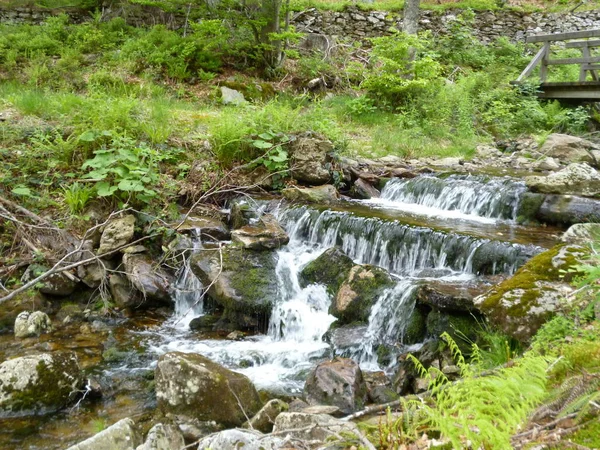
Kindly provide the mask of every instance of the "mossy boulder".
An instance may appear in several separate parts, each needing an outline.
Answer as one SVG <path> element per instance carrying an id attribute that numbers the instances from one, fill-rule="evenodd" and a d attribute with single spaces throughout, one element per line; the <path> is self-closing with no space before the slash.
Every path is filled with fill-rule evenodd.
<path id="1" fill-rule="evenodd" d="M 534 257 L 516 272 L 514 276 L 495 286 L 483 295 L 476 297 L 474 301 L 475 305 L 489 320 L 492 325 L 521 342 L 528 342 L 541 326 L 554 315 L 557 309 L 563 306 L 565 297 L 574 289 L 567 283 L 575 274 L 566 272 L 576 264 L 590 252 L 584 247 L 574 245 L 560 244 Z"/>
<path id="2" fill-rule="evenodd" d="M 524 224 L 536 223 L 538 219 L 537 218 L 538 212 L 546 197 L 544 194 L 526 192 L 522 194 L 517 210 L 516 217 L 517 223 Z"/>
<path id="3" fill-rule="evenodd" d="M 336 295 L 340 287 L 348 275 L 354 264 L 353 260 L 343 252 L 342 248 L 336 247 L 332 247 L 324 252 L 317 258 L 306 265 L 301 271 L 299 276 L 301 284 L 304 287 L 310 284 L 321 284 L 326 286 L 327 290 L 330 295 Z"/>
<path id="4" fill-rule="evenodd" d="M 247 420 L 246 415 L 251 417 L 259 411 L 262 406 L 257 392 L 251 381 L 244 375 L 229 370 L 198 354 L 175 352 L 162 355 L 158 362 L 155 375 L 157 400 L 159 410 L 164 414 L 182 415 L 202 421 L 214 421 L 226 427 L 235 427 L 240 426 Z"/>
<path id="5" fill-rule="evenodd" d="M 200 279 L 205 286 L 210 286 L 207 295 L 223 308 L 223 315 L 216 328 L 235 330 L 259 330 L 267 324 L 274 303 L 278 297 L 278 289 L 275 271 L 276 264 L 274 252 L 250 250 L 235 246 L 230 246 L 224 248 L 211 250 L 206 249 L 193 256 L 191 265 L 193 273 Z"/>
<path id="6" fill-rule="evenodd" d="M 427 333 L 427 328 L 426 323 L 427 315 L 423 308 L 415 307 L 408 319 L 401 337 L 401 342 L 406 345 L 410 345 L 423 342 Z"/>
<path id="7" fill-rule="evenodd" d="M 376 266 L 370 265 L 356 265 L 350 269 L 348 275 L 340 287 L 334 300 L 331 305 L 329 312 L 338 319 L 341 323 L 364 322 L 368 321 L 371 308 L 385 289 L 391 288 L 395 284 L 390 275 L 386 270 Z"/>
<path id="8" fill-rule="evenodd" d="M 264 101 L 268 100 L 276 95 L 276 91 L 271 84 L 264 82 L 247 82 L 231 81 L 222 81 L 220 85 L 239 92 L 243 95 L 243 98 L 249 101 Z"/>
<path id="9" fill-rule="evenodd" d="M 558 172 L 554 172 L 546 176 L 534 176 L 526 177 L 525 182 L 531 191 L 550 194 L 575 195 L 579 195 L 587 197 L 600 197 L 600 174 L 598 171 L 586 164 L 573 163 Z"/>
<path id="10" fill-rule="evenodd" d="M 67 405 L 74 395 L 83 385 L 84 379 L 74 353 L 66 352 L 58 352 L 25 356 L 5 361 L 0 365 L 0 417 L 8 417 L 35 414 L 43 414 L 56 411 Z"/>

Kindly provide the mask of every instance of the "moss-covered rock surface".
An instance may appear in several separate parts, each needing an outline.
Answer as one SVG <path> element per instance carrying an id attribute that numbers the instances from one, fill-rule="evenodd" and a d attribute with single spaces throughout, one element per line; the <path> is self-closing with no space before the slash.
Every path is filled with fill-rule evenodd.
<path id="1" fill-rule="evenodd" d="M 303 287 L 313 283 L 326 285 L 328 293 L 335 295 L 344 281 L 347 277 L 354 264 L 351 258 L 346 255 L 339 247 L 332 247 L 324 252 L 318 257 L 305 266 L 301 272 L 299 277 Z"/>

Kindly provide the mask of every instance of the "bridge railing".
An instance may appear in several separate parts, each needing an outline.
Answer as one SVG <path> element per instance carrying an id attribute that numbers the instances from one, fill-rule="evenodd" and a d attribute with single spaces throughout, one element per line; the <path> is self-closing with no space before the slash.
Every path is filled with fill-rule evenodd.
<path id="1" fill-rule="evenodd" d="M 600 56 L 592 56 L 591 49 L 600 47 L 600 40 L 592 40 L 592 38 L 600 37 L 600 29 L 593 29 L 583 31 L 538 35 L 528 36 L 525 43 L 543 43 L 542 47 L 518 78 L 517 83 L 524 81 L 527 77 L 531 75 L 536 67 L 540 65 L 540 79 L 541 83 L 545 83 L 548 77 L 548 70 L 550 66 L 575 64 L 580 66 L 579 82 L 586 82 L 588 73 L 591 75 L 593 81 L 599 82 L 598 71 L 600 71 Z M 582 57 L 576 58 L 551 59 L 551 42 L 572 41 L 564 43 L 566 48 L 579 48 L 582 52 Z"/>

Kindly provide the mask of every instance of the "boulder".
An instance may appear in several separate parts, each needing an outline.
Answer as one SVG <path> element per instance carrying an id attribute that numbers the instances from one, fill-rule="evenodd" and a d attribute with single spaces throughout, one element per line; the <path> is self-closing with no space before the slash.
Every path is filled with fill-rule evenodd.
<path id="1" fill-rule="evenodd" d="M 230 237 L 230 233 L 223 221 L 218 218 L 209 216 L 207 210 L 207 215 L 197 216 L 199 215 L 188 216 L 182 225 L 177 224 L 177 231 L 181 232 L 193 230 L 199 234 L 203 240 L 210 242 L 222 240 L 228 240 Z"/>
<path id="2" fill-rule="evenodd" d="M 371 308 L 385 289 L 390 288 L 395 284 L 388 272 L 380 267 L 371 265 L 356 265 L 350 270 L 346 279 L 340 287 L 335 299 L 331 304 L 329 312 L 343 323 L 350 323 L 358 321 L 366 322 L 369 317 Z"/>
<path id="3" fill-rule="evenodd" d="M 348 415 L 355 411 L 363 408 L 367 399 L 367 389 L 359 365 L 353 360 L 346 358 L 335 358 L 334 360 L 321 363 L 308 375 L 304 389 L 304 395 L 307 402 L 311 405 L 324 405 L 337 406 L 343 414 Z"/>
<path id="4" fill-rule="evenodd" d="M 149 255 L 136 253 L 132 254 L 128 253 L 123 256 L 123 263 L 125 268 L 126 276 L 135 288 L 140 291 L 145 300 L 158 301 L 164 303 L 171 304 L 170 289 L 172 281 L 172 277 L 168 274 L 155 262 L 151 259 Z"/>
<path id="5" fill-rule="evenodd" d="M 578 137 L 562 134 L 555 133 L 548 136 L 546 140 L 539 150 L 539 152 L 549 157 L 555 158 L 560 161 L 567 164 L 572 163 L 587 163 L 591 165 L 597 164 L 591 152 L 593 150 L 600 150 L 600 147 L 589 141 Z"/>
<path id="6" fill-rule="evenodd" d="M 108 223 L 104 229 L 100 239 L 100 244 L 97 253 L 100 255 L 114 250 L 130 242 L 133 237 L 136 219 L 133 215 L 126 215 L 126 216 L 112 220 Z"/>
<path id="7" fill-rule="evenodd" d="M 43 294 L 60 297 L 68 296 L 73 293 L 78 283 L 75 277 L 67 275 L 67 273 L 58 272 L 49 276 L 39 283 L 39 292 Z M 28 266 L 21 279 L 24 284 L 36 278 L 49 270 L 49 268 L 40 264 L 35 263 Z"/>
<path id="8" fill-rule="evenodd" d="M 287 413 L 281 413 L 276 419 L 273 431 L 275 433 L 281 434 L 305 441 L 310 441 L 331 442 L 339 439 L 341 435 L 348 439 L 353 435 L 357 437 L 360 436 L 357 425 L 350 421 L 346 421 L 324 414 L 310 414 L 299 412 L 289 412 Z"/>
<path id="9" fill-rule="evenodd" d="M 559 161 L 554 158 L 548 157 L 547 157 L 535 164 L 535 168 L 538 170 L 545 171 L 552 171 L 559 170 L 561 166 L 560 165 Z"/>
<path id="10" fill-rule="evenodd" d="M 418 303 L 443 311 L 462 312 L 469 313 L 476 310 L 473 301 L 473 296 L 464 290 L 451 285 L 444 285 L 440 284 L 433 286 L 428 284 L 419 286 L 417 290 L 416 298 Z"/>
<path id="11" fill-rule="evenodd" d="M 571 226 L 561 237 L 561 241 L 570 244 L 574 244 L 585 245 L 594 242 L 600 241 L 600 223 L 579 223 Z"/>
<path id="12" fill-rule="evenodd" d="M 266 249 L 276 249 L 289 242 L 289 237 L 286 231 L 280 225 L 275 217 L 270 214 L 265 214 L 259 219 L 258 223 L 244 226 L 231 232 L 232 241 L 247 249 L 259 250 Z"/>
<path id="13" fill-rule="evenodd" d="M 109 290 L 114 303 L 120 308 L 134 308 L 140 305 L 139 292 L 134 288 L 132 284 L 126 276 L 118 273 L 111 273 L 108 278 Z"/>
<path id="14" fill-rule="evenodd" d="M 0 366 L 0 417 L 17 416 L 32 414 L 43 414 L 59 410 L 66 405 L 83 385 L 84 381 L 75 354 L 66 352 L 58 352 L 56 353 L 44 353 L 25 356 L 4 361 Z"/>
<path id="15" fill-rule="evenodd" d="M 221 99 L 223 104 L 228 105 L 241 105 L 246 103 L 246 99 L 242 93 L 234 89 L 229 88 L 225 86 L 220 86 L 221 95 Z"/>
<path id="16" fill-rule="evenodd" d="M 262 409 L 257 414 L 244 424 L 244 428 L 254 429 L 264 433 L 268 433 L 272 431 L 275 420 L 279 414 L 288 410 L 289 405 L 280 399 L 272 399 L 264 405 Z"/>
<path id="17" fill-rule="evenodd" d="M 244 375 L 229 370 L 198 354 L 172 352 L 161 356 L 158 362 L 155 374 L 157 403 L 160 411 L 165 414 L 169 413 L 185 415 L 203 421 L 214 421 L 225 426 L 232 427 L 240 426 L 247 420 L 245 415 L 252 416 L 261 409 L 261 403 L 257 392 L 251 381 Z"/>
<path id="18" fill-rule="evenodd" d="M 592 197 L 600 196 L 600 173 L 588 165 L 584 164 L 572 163 L 562 170 L 552 173 L 546 176 L 534 176 L 526 177 L 525 181 L 530 190 L 534 192 L 538 192 L 550 194 L 577 195 Z"/>
<path id="19" fill-rule="evenodd" d="M 39 336 L 44 333 L 48 333 L 52 331 L 52 326 L 51 321 L 46 313 L 39 311 L 35 311 L 31 313 L 24 311 L 16 317 L 14 328 L 14 333 L 16 338 L 25 338 L 35 336 Z"/>
<path id="20" fill-rule="evenodd" d="M 363 179 L 359 177 L 354 183 L 352 190 L 353 196 L 361 199 L 380 198 L 380 192 L 372 185 Z"/>
<path id="21" fill-rule="evenodd" d="M 268 435 L 265 435 L 257 431 L 249 430 L 229 429 L 208 436 L 200 440 L 197 449 L 202 450 L 208 449 L 215 450 L 269 450 L 288 449 L 297 448 L 290 445 L 287 438 Z"/>
<path id="22" fill-rule="evenodd" d="M 351 324 L 339 326 L 336 321 L 334 324 L 327 332 L 322 339 L 329 343 L 335 350 L 339 354 L 347 354 L 358 349 L 361 343 L 364 341 L 367 330 L 367 324 Z"/>
<path id="23" fill-rule="evenodd" d="M 324 185 L 310 188 L 301 188 L 293 186 L 282 190 L 282 194 L 287 200 L 323 204 L 336 203 L 339 199 L 339 195 L 335 187 L 331 185 Z"/>
<path id="24" fill-rule="evenodd" d="M 237 229 L 249 224 L 251 220 L 259 218 L 258 213 L 255 208 L 250 205 L 247 200 L 243 199 L 236 199 L 230 202 L 229 224 L 232 229 Z"/>
<path id="25" fill-rule="evenodd" d="M 546 195 L 543 200 L 536 213 L 536 217 L 540 222 L 561 225 L 568 225 L 585 222 L 600 222 L 600 199 L 594 199 L 568 195 Z"/>
<path id="26" fill-rule="evenodd" d="M 503 332 L 526 344 L 542 325 L 554 315 L 557 310 L 563 306 L 563 298 L 574 290 L 567 282 L 573 275 L 564 276 L 567 270 L 572 267 L 588 254 L 588 250 L 578 246 L 561 244 L 534 257 L 516 272 L 514 276 L 495 286 L 484 294 L 475 298 L 474 303 L 482 313 L 488 317 L 489 321 Z"/>
<path id="27" fill-rule="evenodd" d="M 149 430 L 144 444 L 138 446 L 136 450 L 178 450 L 185 447 L 185 441 L 178 427 L 174 425 L 158 423 Z"/>
<path id="28" fill-rule="evenodd" d="M 304 267 L 299 275 L 300 282 L 303 287 L 313 283 L 325 285 L 329 294 L 335 295 L 344 281 L 347 277 L 354 264 L 353 260 L 343 252 L 341 248 L 337 247 L 333 247 L 326 250 L 319 256 Z"/>
<path id="29" fill-rule="evenodd" d="M 87 286 L 94 289 L 98 288 L 106 278 L 109 270 L 115 269 L 115 264 L 111 261 L 104 259 L 100 259 L 100 261 L 90 263 L 84 266 L 78 266 L 78 275 L 83 283 Z"/>
<path id="30" fill-rule="evenodd" d="M 133 420 L 128 417 L 119 421 L 86 440 L 80 443 L 70 447 L 66 450 L 136 450 L 136 448 L 141 442 L 141 438 Z"/>
<path id="31" fill-rule="evenodd" d="M 299 135 L 288 145 L 288 152 L 290 159 L 291 174 L 293 178 L 299 181 L 315 185 L 326 183 L 330 180 L 331 176 L 328 167 L 330 158 L 329 154 L 333 151 L 333 144 L 328 140 L 315 135 Z"/>
<path id="32" fill-rule="evenodd" d="M 222 317 L 216 328 L 232 330 L 238 329 L 245 330 L 256 330 L 262 327 L 266 327 L 273 305 L 278 298 L 278 289 L 275 271 L 276 263 L 273 253 L 250 250 L 232 246 L 219 249 L 202 251 L 192 257 L 191 266 L 193 273 L 200 279 L 204 286 L 209 286 L 208 295 L 224 309 Z"/>

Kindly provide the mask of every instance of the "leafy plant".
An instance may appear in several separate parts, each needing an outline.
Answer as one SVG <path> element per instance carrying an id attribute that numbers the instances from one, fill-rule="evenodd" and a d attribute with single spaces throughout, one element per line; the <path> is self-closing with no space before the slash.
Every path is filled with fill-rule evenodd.
<path id="1" fill-rule="evenodd" d="M 72 214 L 79 214 L 84 210 L 88 203 L 94 196 L 94 189 L 86 186 L 78 182 L 75 182 L 67 187 L 63 187 L 64 200 Z"/>

